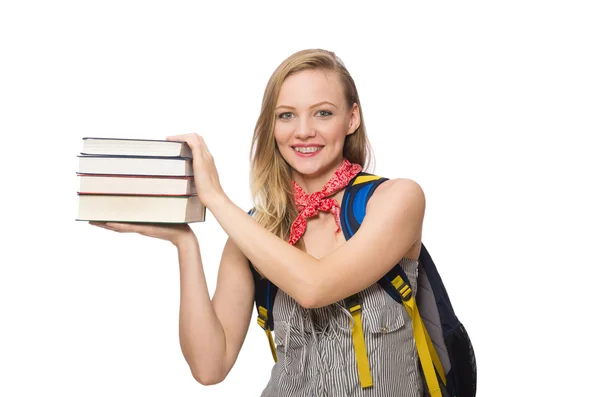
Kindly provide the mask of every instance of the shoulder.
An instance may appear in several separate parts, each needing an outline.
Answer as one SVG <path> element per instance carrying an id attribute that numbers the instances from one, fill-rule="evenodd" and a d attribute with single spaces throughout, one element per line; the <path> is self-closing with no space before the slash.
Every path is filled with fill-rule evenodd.
<path id="1" fill-rule="evenodd" d="M 391 179 L 384 182 L 375 190 L 372 196 L 372 200 L 383 201 L 397 200 L 400 199 L 409 200 L 418 202 L 425 201 L 425 196 L 422 187 L 414 180 L 406 178 L 399 178 L 395 179 Z"/>
<path id="2" fill-rule="evenodd" d="M 413 211 L 418 215 L 424 213 L 425 205 L 425 195 L 421 186 L 414 180 L 406 178 L 388 179 L 375 189 L 367 206 L 367 211 L 371 206 L 389 214 L 405 212 L 406 210 Z"/>

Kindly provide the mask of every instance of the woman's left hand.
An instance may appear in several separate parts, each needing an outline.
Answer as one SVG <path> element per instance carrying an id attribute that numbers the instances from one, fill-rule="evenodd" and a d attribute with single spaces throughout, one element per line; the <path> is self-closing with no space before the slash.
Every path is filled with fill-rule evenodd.
<path id="1" fill-rule="evenodd" d="M 109 230 L 121 233 L 135 233 L 154 238 L 169 241 L 174 245 L 177 246 L 189 237 L 196 237 L 188 224 L 163 224 L 141 223 L 98 222 L 96 221 L 90 221 L 89 224 Z"/>
<path id="2" fill-rule="evenodd" d="M 187 143 L 191 149 L 193 157 L 193 166 L 194 178 L 197 194 L 200 201 L 203 205 L 210 209 L 210 203 L 219 198 L 225 195 L 220 183 L 214 160 L 205 143 L 202 137 L 195 133 L 172 136 L 165 138 L 170 141 L 182 141 Z"/>

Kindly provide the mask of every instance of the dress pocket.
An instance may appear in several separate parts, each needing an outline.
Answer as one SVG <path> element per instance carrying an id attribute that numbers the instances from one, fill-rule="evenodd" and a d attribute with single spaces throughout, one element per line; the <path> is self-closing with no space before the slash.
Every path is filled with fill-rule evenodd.
<path id="1" fill-rule="evenodd" d="M 306 345 L 306 339 L 305 330 L 299 325 L 289 321 L 279 320 L 274 320 L 274 341 L 277 346 L 288 348 L 300 348 Z"/>
<path id="2" fill-rule="evenodd" d="M 377 378 L 384 375 L 390 367 L 395 371 L 401 371 L 408 368 L 412 371 L 416 354 L 413 333 L 410 319 L 404 307 L 394 302 L 394 304 L 374 307 L 370 308 L 362 313 L 364 335 L 369 363 Z"/>
<path id="3" fill-rule="evenodd" d="M 274 341 L 277 346 L 277 352 L 278 360 L 277 365 L 281 366 L 281 371 L 287 376 L 295 377 L 304 376 L 313 372 L 314 368 L 312 368 L 308 365 L 309 357 L 307 335 L 300 326 L 289 321 L 275 320 L 274 325 L 275 330 Z"/>
<path id="4" fill-rule="evenodd" d="M 398 331 L 405 325 L 403 309 L 400 305 L 384 305 L 386 306 L 375 307 L 364 310 L 362 314 L 364 332 L 367 333 L 377 335 L 382 335 Z"/>

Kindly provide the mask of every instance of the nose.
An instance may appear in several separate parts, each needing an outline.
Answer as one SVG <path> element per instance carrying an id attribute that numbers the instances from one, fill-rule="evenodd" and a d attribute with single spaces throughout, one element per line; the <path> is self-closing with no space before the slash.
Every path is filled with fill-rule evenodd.
<path id="1" fill-rule="evenodd" d="M 313 125 L 312 121 L 310 117 L 299 117 L 294 133 L 294 137 L 300 139 L 305 139 L 313 137 L 316 135 L 316 130 Z"/>

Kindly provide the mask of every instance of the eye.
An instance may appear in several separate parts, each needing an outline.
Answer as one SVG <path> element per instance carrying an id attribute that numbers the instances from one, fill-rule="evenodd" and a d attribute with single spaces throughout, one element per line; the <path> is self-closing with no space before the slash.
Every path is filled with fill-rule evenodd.
<path id="1" fill-rule="evenodd" d="M 331 116 L 332 114 L 333 113 L 327 110 L 320 110 L 317 112 L 317 116 L 325 117 L 327 116 Z"/>
<path id="2" fill-rule="evenodd" d="M 285 113 L 280 113 L 278 116 L 278 118 L 283 119 L 288 119 L 292 117 L 293 116 L 291 112 L 283 112 Z"/>

